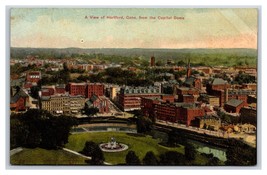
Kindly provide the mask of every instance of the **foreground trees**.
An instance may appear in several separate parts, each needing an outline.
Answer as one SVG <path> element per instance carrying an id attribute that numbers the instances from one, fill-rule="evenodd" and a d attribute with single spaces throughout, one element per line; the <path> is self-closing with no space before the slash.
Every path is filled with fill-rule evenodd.
<path id="1" fill-rule="evenodd" d="M 102 151 L 96 143 L 92 141 L 87 141 L 85 144 L 85 145 L 82 151 L 80 152 L 83 154 L 87 156 L 91 157 L 91 160 L 90 160 L 85 161 L 89 164 L 94 165 L 103 165 L 105 159 L 104 158 L 103 152 Z"/>
<path id="2" fill-rule="evenodd" d="M 77 122 L 75 118 L 68 116 L 64 116 L 64 115 L 56 117 L 46 111 L 42 110 L 32 109 L 23 114 L 19 114 L 11 115 L 10 124 L 10 145 L 11 149 L 20 146 L 27 147 L 31 148 L 40 147 L 48 149 L 56 149 L 62 146 L 68 142 L 68 138 L 70 130 L 72 126 L 77 125 Z"/>

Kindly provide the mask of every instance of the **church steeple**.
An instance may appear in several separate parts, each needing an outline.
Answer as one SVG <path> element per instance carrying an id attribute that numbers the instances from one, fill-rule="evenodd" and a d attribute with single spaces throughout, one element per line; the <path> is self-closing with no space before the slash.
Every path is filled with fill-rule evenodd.
<path id="1" fill-rule="evenodd" d="M 187 77 L 188 79 L 191 75 L 190 61 L 190 59 L 188 60 L 187 71 Z"/>

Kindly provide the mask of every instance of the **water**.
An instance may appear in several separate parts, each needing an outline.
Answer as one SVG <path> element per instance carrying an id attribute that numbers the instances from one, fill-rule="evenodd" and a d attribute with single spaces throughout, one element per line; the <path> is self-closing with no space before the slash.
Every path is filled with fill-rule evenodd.
<path id="1" fill-rule="evenodd" d="M 100 132 L 126 132 L 137 133 L 137 130 L 133 128 L 128 127 L 116 126 L 89 126 L 91 127 L 86 127 L 74 128 L 70 131 L 73 132 Z"/>
<path id="2" fill-rule="evenodd" d="M 219 160 L 223 161 L 226 161 L 227 160 L 226 155 L 226 149 L 210 145 L 203 143 L 193 140 L 188 140 L 188 142 L 192 144 L 196 149 L 198 152 L 203 153 L 210 154 L 212 153 L 215 158 L 216 156 Z"/>

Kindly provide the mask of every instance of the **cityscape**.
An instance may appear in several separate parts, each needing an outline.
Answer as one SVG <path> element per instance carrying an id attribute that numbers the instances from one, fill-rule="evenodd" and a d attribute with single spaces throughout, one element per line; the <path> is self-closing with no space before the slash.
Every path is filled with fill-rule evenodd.
<path id="1" fill-rule="evenodd" d="M 257 40 L 257 9 L 57 9 L 11 9 L 10 85 L 10 165 L 81 165 L 126 166 L 257 166 L 257 63 L 258 59 Z M 65 16 L 71 11 L 82 17 L 76 22 L 69 16 Z M 210 26 L 200 27 L 208 22 L 203 17 L 210 18 Z M 93 32 L 82 35 L 86 27 Z M 162 25 L 154 30 L 153 25 Z M 227 18 L 228 22 L 223 22 L 222 17 Z M 87 23 L 79 29 L 80 23 Z"/>

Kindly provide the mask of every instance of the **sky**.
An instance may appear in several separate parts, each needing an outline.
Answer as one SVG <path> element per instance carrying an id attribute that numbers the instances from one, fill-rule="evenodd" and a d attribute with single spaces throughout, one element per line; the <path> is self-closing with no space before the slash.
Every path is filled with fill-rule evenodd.
<path id="1" fill-rule="evenodd" d="M 254 8 L 211 8 L 207 9 L 203 8 L 122 8 L 90 8 L 86 9 L 78 8 L 12 8 L 10 16 L 10 35 L 11 47 L 53 48 L 66 48 L 70 47 L 87 48 L 185 48 L 250 48 L 257 49 L 258 19 L 258 10 Z M 91 16 L 97 17 L 91 20 Z M 139 17 L 147 17 L 147 19 L 141 18 Z"/>

